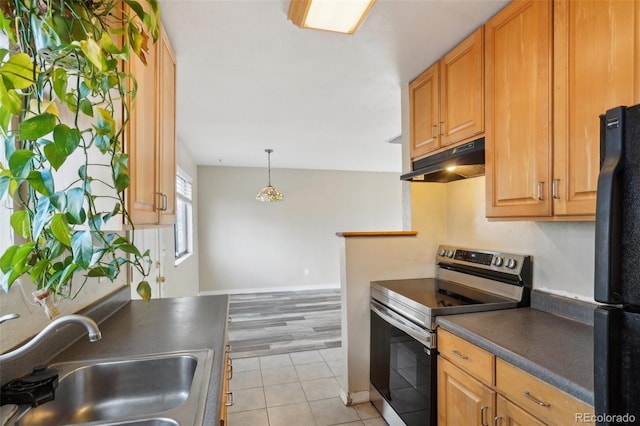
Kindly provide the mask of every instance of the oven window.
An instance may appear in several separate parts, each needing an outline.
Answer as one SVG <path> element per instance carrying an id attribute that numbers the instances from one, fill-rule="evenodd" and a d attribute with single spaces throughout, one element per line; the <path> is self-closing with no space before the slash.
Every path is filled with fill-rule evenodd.
<path id="1" fill-rule="evenodd" d="M 436 369 L 435 350 L 433 358 L 423 345 L 402 331 L 394 327 L 372 312 L 371 317 L 372 330 L 371 339 L 371 381 L 378 391 L 400 417 L 407 426 L 436 425 Z"/>

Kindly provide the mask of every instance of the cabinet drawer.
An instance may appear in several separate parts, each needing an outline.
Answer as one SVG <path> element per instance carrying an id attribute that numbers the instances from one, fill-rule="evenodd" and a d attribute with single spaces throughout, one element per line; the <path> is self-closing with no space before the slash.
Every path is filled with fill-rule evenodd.
<path id="1" fill-rule="evenodd" d="M 465 370 L 480 380 L 487 384 L 493 385 L 495 368 L 494 355 L 462 339 L 441 328 L 437 331 L 438 341 L 438 350 L 440 355 L 448 360 L 455 365 Z"/>
<path id="2" fill-rule="evenodd" d="M 499 392 L 503 394 L 509 399 L 537 417 L 550 424 L 562 426 L 576 423 L 576 413 L 588 413 L 593 414 L 593 408 L 585 403 L 541 380 L 498 358 L 496 362 L 496 386 Z"/>

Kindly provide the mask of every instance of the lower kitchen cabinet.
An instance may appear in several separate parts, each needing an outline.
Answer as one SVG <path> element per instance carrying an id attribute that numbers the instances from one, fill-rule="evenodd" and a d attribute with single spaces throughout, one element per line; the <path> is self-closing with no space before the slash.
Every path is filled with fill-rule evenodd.
<path id="1" fill-rule="evenodd" d="M 231 347 L 227 342 L 225 353 L 225 359 L 224 363 L 225 367 L 223 382 L 222 396 L 221 400 L 220 413 L 220 426 L 228 426 L 228 407 L 233 405 L 233 393 L 229 389 L 229 382 L 233 376 L 233 369 L 232 360 L 230 357 L 230 353 Z"/>
<path id="2" fill-rule="evenodd" d="M 496 387 L 499 393 L 503 395 L 522 408 L 547 424 L 554 425 L 576 424 L 576 414 L 581 413 L 593 414 L 593 408 L 549 384 L 499 358 L 496 361 Z"/>
<path id="3" fill-rule="evenodd" d="M 476 425 L 481 426 L 551 425 L 555 426 L 578 425 L 577 414 L 593 415 L 594 411 L 592 407 L 561 390 L 440 327 L 438 334 L 438 426 Z"/>
<path id="4" fill-rule="evenodd" d="M 497 398 L 496 411 L 496 416 L 493 425 L 498 426 L 544 426 L 545 424 L 538 420 L 530 414 L 525 411 L 502 396 L 498 394 Z"/>
<path id="5" fill-rule="evenodd" d="M 495 415 L 495 398 L 496 392 L 491 389 L 440 356 L 438 362 L 438 426 L 452 426 L 461 425 L 478 426 L 487 425 Z"/>

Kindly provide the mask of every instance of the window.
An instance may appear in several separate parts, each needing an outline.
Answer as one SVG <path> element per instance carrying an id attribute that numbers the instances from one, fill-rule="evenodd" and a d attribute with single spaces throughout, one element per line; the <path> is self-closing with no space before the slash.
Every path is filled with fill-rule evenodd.
<path id="1" fill-rule="evenodd" d="M 176 191 L 177 197 L 176 208 L 176 222 L 174 226 L 175 240 L 175 259 L 178 260 L 187 256 L 193 251 L 192 240 L 192 188 L 191 179 L 179 169 L 176 178 Z"/>

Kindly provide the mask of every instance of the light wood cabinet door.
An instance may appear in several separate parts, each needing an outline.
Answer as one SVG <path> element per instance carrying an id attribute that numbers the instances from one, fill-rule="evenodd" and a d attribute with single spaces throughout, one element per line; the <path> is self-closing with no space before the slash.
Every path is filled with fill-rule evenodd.
<path id="1" fill-rule="evenodd" d="M 495 392 L 443 358 L 438 356 L 438 426 L 457 426 L 461 425 L 478 426 L 490 424 L 495 415 Z"/>
<path id="2" fill-rule="evenodd" d="M 472 34 L 444 57 L 440 62 L 440 116 L 439 131 L 441 135 L 441 145 L 446 146 L 469 139 L 484 132 L 484 30 L 482 26 Z"/>
<path id="3" fill-rule="evenodd" d="M 439 63 L 436 63 L 420 75 L 419 77 L 409 84 L 410 106 L 410 138 L 411 142 L 410 157 L 413 160 L 439 148 L 440 147 L 439 128 L 439 103 L 440 99 L 439 92 Z"/>
<path id="4" fill-rule="evenodd" d="M 524 0 L 514 0 L 485 24 L 485 61 L 486 83 L 485 87 L 486 141 L 486 205 L 488 217 L 550 216 L 552 212 L 551 193 L 552 107 L 551 103 L 552 83 L 552 5 L 550 1 Z"/>
<path id="5" fill-rule="evenodd" d="M 506 399 L 501 395 L 497 395 L 496 414 L 495 420 L 493 424 L 496 426 L 544 426 L 546 425 L 530 414 Z"/>
<path id="6" fill-rule="evenodd" d="M 156 119 L 157 95 L 158 91 L 156 74 L 158 55 L 157 44 L 151 46 L 146 57 L 146 66 L 136 55 L 131 55 L 131 59 L 127 62 L 130 72 L 135 78 L 137 82 L 137 90 L 135 98 L 130 106 L 130 114 L 125 149 L 129 156 L 130 185 L 127 191 L 127 205 L 133 224 L 153 224 L 157 223 L 156 203 L 157 199 L 156 189 L 157 185 L 156 178 L 156 144 L 157 136 Z"/>
<path id="7" fill-rule="evenodd" d="M 158 76 L 159 84 L 159 107 L 158 164 L 156 173 L 158 177 L 158 190 L 162 203 L 159 209 L 159 216 L 158 220 L 160 224 L 175 224 L 176 186 L 176 63 L 171 45 L 166 34 L 163 29 L 159 42 L 159 72 Z"/>
<path id="8" fill-rule="evenodd" d="M 593 415 L 593 408 L 583 402 L 548 383 L 498 358 L 496 362 L 496 387 L 499 393 L 503 395 L 525 410 L 546 423 L 552 425 L 562 426 L 580 423 L 577 414 Z"/>
<path id="9" fill-rule="evenodd" d="M 554 215 L 594 215 L 599 167 L 600 139 L 599 116 L 610 108 L 622 105 L 630 105 L 640 102 L 640 66 L 640 4 L 636 1 L 602 0 L 555 0 L 554 7 L 555 90 L 554 95 Z"/>

